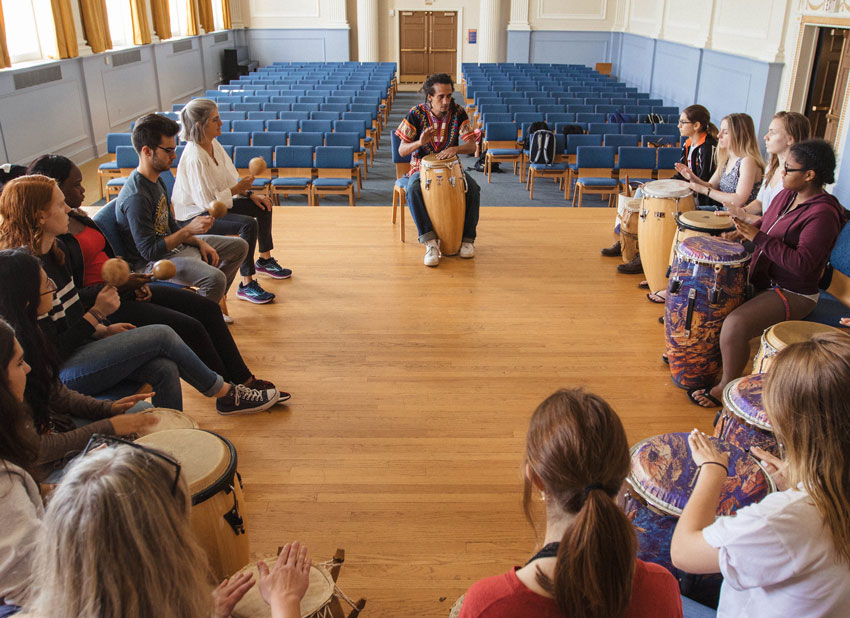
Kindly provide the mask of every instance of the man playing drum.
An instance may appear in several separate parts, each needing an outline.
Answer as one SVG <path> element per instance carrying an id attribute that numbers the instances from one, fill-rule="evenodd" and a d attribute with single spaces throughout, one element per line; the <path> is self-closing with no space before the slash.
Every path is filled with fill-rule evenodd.
<path id="1" fill-rule="evenodd" d="M 447 73 L 430 75 L 425 81 L 422 90 L 426 96 L 426 101 L 412 108 L 395 132 L 400 139 L 399 154 L 403 157 L 411 154 L 409 180 L 406 190 L 406 199 L 419 234 L 419 242 L 426 245 L 424 264 L 428 266 L 438 266 L 440 259 L 440 252 L 435 231 L 425 206 L 420 181 L 420 162 L 423 157 L 433 154 L 439 159 L 447 159 L 463 154 L 473 154 L 480 132 L 473 129 L 465 110 L 457 105 L 453 98 L 453 81 Z M 470 175 L 464 172 L 467 186 L 465 197 L 466 206 L 462 239 L 459 255 L 463 258 L 472 258 L 474 254 L 474 243 L 479 214 L 480 188 Z"/>

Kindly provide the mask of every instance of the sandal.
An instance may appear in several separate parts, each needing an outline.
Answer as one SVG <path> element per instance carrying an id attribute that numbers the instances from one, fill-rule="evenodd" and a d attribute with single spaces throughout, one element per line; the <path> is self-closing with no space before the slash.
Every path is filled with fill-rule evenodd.
<path id="1" fill-rule="evenodd" d="M 668 357 L 666 353 L 663 353 L 661 357 L 663 362 L 669 366 L 670 362 Z"/>
<path id="2" fill-rule="evenodd" d="M 710 388 L 695 388 L 687 391 L 687 396 L 693 403 L 701 407 L 707 408 L 716 407 L 721 407 L 724 405 L 716 398 L 710 394 Z M 710 403 L 710 405 L 705 405 L 697 399 L 698 394 Z"/>
<path id="3" fill-rule="evenodd" d="M 649 289 L 649 285 L 647 280 L 642 280 L 638 285 L 639 288 L 644 289 Z"/>
<path id="4" fill-rule="evenodd" d="M 664 316 L 660 316 L 658 319 L 658 322 L 663 325 L 665 324 L 665 320 Z"/>
<path id="5" fill-rule="evenodd" d="M 652 292 L 651 292 L 647 294 L 646 293 L 646 297 L 650 302 L 658 304 L 666 304 L 666 297 Z"/>

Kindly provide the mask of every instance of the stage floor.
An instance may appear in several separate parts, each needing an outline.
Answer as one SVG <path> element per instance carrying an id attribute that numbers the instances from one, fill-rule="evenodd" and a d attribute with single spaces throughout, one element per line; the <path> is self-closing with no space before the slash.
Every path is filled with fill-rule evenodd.
<path id="1" fill-rule="evenodd" d="M 602 258 L 599 249 L 612 243 L 613 209 L 482 208 L 476 259 L 445 258 L 437 269 L 426 268 L 408 215 L 407 243 L 401 244 L 388 207 L 289 208 L 275 208 L 275 257 L 295 273 L 290 281 L 261 280 L 277 297 L 276 303 L 257 307 L 228 296 L 233 332 L 251 370 L 293 394 L 290 405 L 252 416 L 219 418 L 212 403 L 184 385 L 185 410 L 205 428 L 221 433 L 235 444 L 245 492 L 252 557 L 269 554 L 289 539 L 306 542 L 316 562 L 331 558 L 337 546 L 347 550 L 339 585 L 351 598 L 365 597 L 367 617 L 447 616 L 455 599 L 474 581 L 523 563 L 533 552 L 535 538 L 522 513 L 520 469 L 528 420 L 538 403 L 557 388 L 581 386 L 606 398 L 622 417 L 631 443 L 655 434 L 699 428 L 709 431 L 715 411 L 698 408 L 673 384 L 661 359 L 664 342 L 662 306 L 650 304 L 637 286 L 641 277 L 616 274 L 619 258 Z"/>

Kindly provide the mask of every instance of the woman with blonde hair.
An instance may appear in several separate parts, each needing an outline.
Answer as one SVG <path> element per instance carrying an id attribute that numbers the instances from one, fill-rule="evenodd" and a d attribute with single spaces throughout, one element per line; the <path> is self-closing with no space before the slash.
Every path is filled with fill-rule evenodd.
<path id="1" fill-rule="evenodd" d="M 73 463 L 52 496 L 45 513 L 34 568 L 36 590 L 24 606 L 28 615 L 43 618 L 144 618 L 159 617 L 190 618 L 227 618 L 240 598 L 255 583 L 249 574 L 224 581 L 214 592 L 206 555 L 196 540 L 189 523 L 190 495 L 178 462 L 164 453 L 112 438 L 95 436 L 84 454 Z M 309 581 L 309 560 L 306 549 L 295 543 L 284 549 L 273 574 L 261 570 L 260 583 L 264 598 L 271 599 L 273 618 L 299 618 L 291 599 L 303 597 Z M 276 611 L 284 597 L 289 603 Z"/>
<path id="2" fill-rule="evenodd" d="M 527 518 L 532 525 L 531 496 L 538 493 L 547 511 L 544 546 L 525 565 L 475 583 L 465 596 L 459 618 L 557 618 L 682 617 L 682 607 L 677 582 L 665 568 L 636 559 L 637 541 L 634 527 L 615 501 L 630 468 L 628 443 L 621 421 L 611 407 L 601 397 L 579 390 L 560 390 L 544 400 L 534 412 L 527 436 L 524 472 L 524 506 Z"/>
<path id="3" fill-rule="evenodd" d="M 704 180 L 696 175 L 687 167 L 681 164 L 676 164 L 676 168 L 685 180 L 689 180 L 691 190 L 718 203 L 730 203 L 735 206 L 743 206 L 756 198 L 764 175 L 765 166 L 759 148 L 752 119 L 748 114 L 736 113 L 725 116 L 721 122 L 716 153 L 716 168 L 710 179 Z"/>
<path id="4" fill-rule="evenodd" d="M 759 503 L 741 509 L 732 517 L 715 518 L 716 507 L 728 472 L 728 455 L 718 450 L 705 435 L 694 430 L 689 438 L 693 459 L 700 469 L 696 485 L 673 534 L 671 553 L 674 565 L 691 573 L 723 573 L 718 616 L 806 616 L 841 617 L 850 615 L 850 408 L 850 337 L 840 333 L 829 333 L 787 347 L 777 355 L 766 377 L 763 398 L 765 409 L 779 444 L 784 448 L 784 460 L 755 447 L 751 449 L 772 475 L 779 491 L 768 495 Z"/>

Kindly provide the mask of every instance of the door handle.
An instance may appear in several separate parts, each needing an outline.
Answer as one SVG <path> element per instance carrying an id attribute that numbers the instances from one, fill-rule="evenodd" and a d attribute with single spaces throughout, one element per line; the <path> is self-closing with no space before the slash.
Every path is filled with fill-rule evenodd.
<path id="1" fill-rule="evenodd" d="M 811 111 L 829 111 L 829 106 L 813 106 Z"/>

